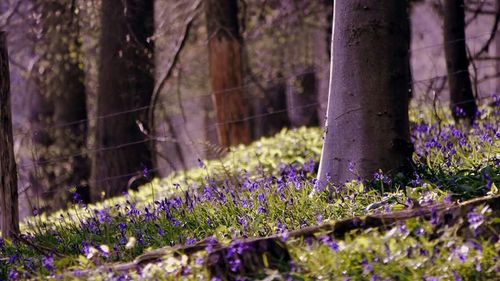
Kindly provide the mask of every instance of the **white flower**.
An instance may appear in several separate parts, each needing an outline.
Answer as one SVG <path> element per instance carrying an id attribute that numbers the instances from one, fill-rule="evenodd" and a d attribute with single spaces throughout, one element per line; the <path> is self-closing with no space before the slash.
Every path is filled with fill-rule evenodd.
<path id="1" fill-rule="evenodd" d="M 125 246 L 126 249 L 131 249 L 135 247 L 136 242 L 136 238 L 134 237 L 130 237 L 128 240 L 127 244 Z"/>

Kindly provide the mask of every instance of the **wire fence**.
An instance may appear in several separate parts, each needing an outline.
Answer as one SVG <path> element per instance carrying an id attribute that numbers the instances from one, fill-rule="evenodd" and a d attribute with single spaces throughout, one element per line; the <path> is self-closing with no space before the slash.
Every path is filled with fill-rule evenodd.
<path id="1" fill-rule="evenodd" d="M 76 157 L 83 156 L 92 157 L 93 154 L 105 151 L 115 151 L 132 146 L 156 141 L 178 143 L 184 146 L 191 146 L 198 141 L 201 142 L 204 140 L 187 140 L 171 136 L 173 131 L 185 130 L 185 124 L 179 124 L 170 127 L 169 132 L 152 136 L 144 135 L 143 139 L 123 143 L 104 147 L 87 147 L 69 154 L 61 155 L 51 158 L 41 160 L 37 158 L 38 152 L 34 150 L 34 157 L 30 160 L 24 161 L 17 166 L 19 170 L 36 170 L 42 166 L 51 165 L 57 165 Z M 69 127 L 82 124 L 86 124 L 100 120 L 101 121 L 111 118 L 122 117 L 130 115 L 135 115 L 139 112 L 145 111 L 149 111 L 154 107 L 167 106 L 171 105 L 172 101 L 165 101 L 152 105 L 144 105 L 102 115 L 63 123 L 49 125 L 34 129 L 26 128 L 21 130 L 14 135 L 15 139 L 34 135 L 41 132 Z M 292 79 L 298 79 L 306 75 L 314 73 L 317 77 L 329 71 L 329 65 L 325 64 L 317 67 L 300 72 L 284 77 L 249 82 L 242 86 L 225 89 L 221 91 L 211 91 L 197 95 L 182 98 L 176 102 L 183 103 L 212 96 L 218 94 L 232 95 L 233 94 L 241 94 L 241 90 L 248 90 L 253 87 L 261 88 L 260 84 L 269 85 L 284 83 Z M 214 122 L 210 124 L 205 124 L 207 134 L 215 132 L 219 126 L 223 125 L 268 118 L 281 114 L 296 110 L 319 110 L 324 101 L 317 100 L 310 103 L 293 106 L 288 106 L 285 108 L 262 113 L 253 114 L 243 118 L 221 122 Z M 412 81 L 409 86 L 428 86 L 432 89 L 435 81 L 446 79 L 451 75 L 458 75 L 463 73 L 467 70 L 463 70 L 452 73 L 448 73 L 434 76 L 424 79 L 420 79 Z M 491 33 L 485 33 L 462 39 L 430 45 L 412 49 L 410 52 L 413 53 L 433 48 L 440 48 L 447 43 L 457 42 L 463 40 L 480 40 Z M 87 182 L 93 185 L 118 179 L 126 179 L 136 176 L 139 172 L 133 172 L 97 179 L 92 179 Z M 475 67 L 474 71 L 496 68 L 497 64 L 484 64 L 478 67 Z M 68 190 L 68 187 L 62 186 L 59 188 L 43 192 L 47 194 Z M 262 99 L 262 97 L 257 95 L 246 95 L 246 102 Z M 157 167 L 152 168 L 148 166 L 150 172 L 161 172 L 161 169 Z M 487 97 L 474 99 L 477 101 L 489 98 Z M 30 186 L 21 192 L 29 192 Z M 466 103 L 471 101 L 464 101 L 453 105 L 458 105 L 462 103 Z M 36 145 L 31 148 L 36 150 Z"/>
<path id="2" fill-rule="evenodd" d="M 111 146 L 89 148 L 70 154 L 42 160 L 25 161 L 18 166 L 19 169 L 35 169 L 40 166 L 56 164 L 66 161 L 79 156 L 93 156 L 91 155 L 98 152 L 119 150 L 119 149 L 159 140 L 163 142 L 179 142 L 183 145 L 189 145 L 167 133 L 154 136 L 145 136 L 143 139 Z M 206 131 L 216 131 L 219 125 L 232 124 L 246 121 L 250 121 L 255 119 L 272 117 L 274 115 L 286 113 L 295 110 L 306 109 L 317 110 L 321 104 L 319 101 L 310 103 L 299 105 L 269 112 L 251 115 L 244 118 L 232 120 L 228 120 L 224 122 L 216 122 L 206 125 Z M 128 178 L 136 176 L 139 172 L 134 172 L 113 176 L 95 180 L 90 180 L 91 184 L 96 184 L 117 179 Z M 134 113 L 138 111 L 151 108 L 146 106 L 97 117 L 103 119 L 111 117 Z M 430 78 L 414 81 L 413 84 L 428 82 L 440 78 L 446 78 L 448 75 L 441 75 Z M 75 121 L 70 123 L 60 124 L 43 128 L 46 129 L 59 128 L 75 124 Z M 274 82 L 282 82 L 293 77 L 275 79 Z M 182 129 L 183 123 L 170 129 L 177 130 Z M 149 172 L 159 172 L 160 168 L 151 168 Z M 57 192 L 57 190 L 50 190 L 44 193 L 50 193 Z M 314 73 L 310 71 L 298 74 L 299 76 L 308 73 Z M 239 89 L 246 88 L 250 85 L 245 86 L 233 89 Z M 79 120 L 79 122 L 86 122 L 89 120 Z M 486 99 L 490 97 L 483 97 L 478 100 Z M 488 65 L 483 68 L 492 67 L 492 65 Z M 60 187 L 67 190 L 68 187 Z M 460 103 L 471 102 L 469 101 L 464 101 Z M 462 72 L 451 73 L 457 74 Z M 455 105 L 461 104 L 457 102 Z"/>
<path id="3" fill-rule="evenodd" d="M 159 139 L 165 139 L 169 137 L 168 134 L 154 137 L 148 137 L 142 140 L 135 141 L 106 147 L 96 148 L 91 148 L 81 152 L 41 161 L 32 161 L 19 166 L 21 168 L 25 168 L 37 164 L 48 164 L 87 154 L 98 152 L 118 149 Z M 20 137 L 26 135 L 32 135 L 38 132 L 54 129 L 58 129 L 94 121 L 135 113 L 141 111 L 150 109 L 152 105 L 148 105 L 104 115 L 93 118 L 87 118 L 71 122 L 63 123 L 25 131 L 14 135 L 14 137 Z M 218 122 L 208 126 L 208 130 L 216 130 L 218 126 L 226 124 L 232 124 L 283 113 L 294 110 L 315 107 L 321 104 L 315 101 L 314 103 L 292 107 L 280 110 L 276 110 L 271 112 L 252 115 L 241 119 L 233 120 L 228 120 L 224 122 Z M 329 69 L 324 67 L 317 70 L 310 70 L 286 77 L 266 81 L 267 83 L 272 82 L 284 82 L 292 78 L 298 78 L 304 75 L 313 73 L 317 74 Z M 236 87 L 222 91 L 214 92 L 195 96 L 194 98 L 198 98 L 202 97 L 211 96 L 216 93 L 222 93 L 227 92 L 228 94 L 241 93 L 235 90 L 247 89 L 255 83 L 250 83 L 241 87 Z M 465 72 L 464 70 L 448 74 L 438 75 L 430 78 L 413 81 L 412 85 L 429 82 L 438 79 L 446 78 L 450 75 L 456 75 Z M 495 68 L 497 65 L 485 65 L 476 69 Z M 156 105 L 163 105 L 172 104 L 169 100 Z M 452 104 L 457 105 L 470 102 L 470 100 Z M 261 99 L 262 97 L 256 96 L 248 99 Z M 184 102 L 190 99 L 183 99 L 179 102 Z"/>

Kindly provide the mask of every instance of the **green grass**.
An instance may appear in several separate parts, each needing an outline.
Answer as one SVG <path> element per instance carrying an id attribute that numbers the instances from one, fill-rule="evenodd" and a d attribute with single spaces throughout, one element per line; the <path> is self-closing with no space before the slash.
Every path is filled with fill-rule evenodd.
<path id="1" fill-rule="evenodd" d="M 400 175 L 384 180 L 353 181 L 337 188 L 333 196 L 324 190 L 315 190 L 314 182 L 315 170 L 321 149 L 321 130 L 312 128 L 283 131 L 271 138 L 264 138 L 246 147 L 233 148 L 224 158 L 204 162 L 203 167 L 176 174 L 162 180 L 158 179 L 125 196 L 114 198 L 89 206 L 72 205 L 69 209 L 48 216 L 44 214 L 29 219 L 22 227 L 29 243 L 5 241 L 0 248 L 0 280 L 16 273 L 21 277 L 39 279 L 73 270 L 95 269 L 106 263 L 130 261 L 148 249 L 195 242 L 213 235 L 221 243 L 229 244 L 239 237 L 258 237 L 295 230 L 310 225 L 372 213 L 395 211 L 406 208 L 410 198 L 423 204 L 443 200 L 446 196 L 461 200 L 498 192 L 500 149 L 497 135 L 498 113 L 485 107 L 477 126 L 468 131 L 455 128 L 447 123 L 436 124 L 431 114 L 412 111 L 413 139 L 416 149 L 414 157 L 416 165 L 415 176 L 410 178 Z M 353 280 L 385 280 L 426 280 L 434 276 L 441 276 L 445 280 L 454 280 L 457 274 L 464 280 L 487 280 L 497 275 L 500 244 L 462 238 L 451 229 L 434 239 L 424 221 L 412 220 L 406 224 L 407 232 L 391 231 L 380 233 L 374 230 L 352 234 L 342 241 L 335 241 L 339 250 L 331 250 L 332 241 L 314 242 L 295 239 L 286 242 L 293 258 L 295 271 L 284 274 L 267 269 L 266 274 L 292 278 L 296 280 L 339 280 L 349 277 Z M 160 264 L 149 265 L 140 274 L 132 272 L 126 275 L 131 278 L 176 280 L 180 278 L 198 280 L 204 275 L 208 281 L 208 270 L 194 258 L 186 260 L 169 256 Z M 453 258 L 457 253 L 472 245 L 481 245 L 481 251 L 470 249 L 465 260 Z M 110 273 L 94 271 L 95 280 L 112 279 Z M 497 224 L 499 219 L 485 217 L 484 224 Z M 475 268 L 477 264 L 481 264 L 481 271 Z M 67 279 L 79 278 L 70 274 Z M 198 260 L 206 253 L 200 252 Z"/>

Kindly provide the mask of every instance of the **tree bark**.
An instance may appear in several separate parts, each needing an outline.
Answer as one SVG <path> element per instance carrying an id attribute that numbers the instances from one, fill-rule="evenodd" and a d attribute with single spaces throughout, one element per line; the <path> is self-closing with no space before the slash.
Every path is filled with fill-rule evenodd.
<path id="1" fill-rule="evenodd" d="M 75 187 L 82 200 L 87 201 L 89 196 L 88 181 L 90 170 L 88 158 L 84 155 L 79 155 L 86 149 L 87 135 L 87 122 L 86 91 L 84 83 L 84 73 L 82 64 L 77 17 L 69 4 L 59 0 L 43 1 L 41 6 L 42 20 L 42 32 L 43 36 L 38 46 L 40 61 L 37 67 L 39 72 L 43 74 L 37 77 L 37 81 L 39 93 L 31 105 L 32 114 L 30 119 L 36 132 L 33 139 L 37 149 L 39 167 L 31 177 L 33 186 L 43 189 L 42 197 L 46 202 L 46 210 L 53 210 L 65 207 L 70 198 L 69 189 Z M 62 158 L 56 162 L 49 162 L 54 158 Z"/>
<path id="2" fill-rule="evenodd" d="M 264 136 L 271 136 L 277 133 L 282 129 L 290 126 L 290 121 L 288 117 L 287 108 L 286 81 L 280 73 L 277 74 L 277 82 L 262 89 L 262 94 L 252 99 L 252 113 L 257 117 L 252 120 L 252 135 L 255 140 Z"/>
<path id="3" fill-rule="evenodd" d="M 362 1 L 335 1 L 334 6 L 330 87 L 327 113 L 326 130 L 318 176 L 319 182 L 323 185 L 330 181 L 336 184 L 340 184 L 358 177 L 370 177 L 381 168 L 385 172 L 400 171 L 408 166 L 412 150 L 410 143 L 408 118 L 409 82 L 409 22 L 407 1 L 395 0 L 377 2 L 369 0 Z M 354 164 L 354 169 L 349 169 L 350 163 Z"/>
<path id="4" fill-rule="evenodd" d="M 497 59 L 496 62 L 496 74 L 498 75 L 496 79 L 496 86 L 495 91 L 497 95 L 500 95 L 500 31 L 498 30 L 497 29 L 495 36 L 495 50 Z M 496 2 L 496 8 L 497 12 L 500 11 L 500 1 L 498 0 Z"/>
<path id="5" fill-rule="evenodd" d="M 477 106 L 475 101 L 468 69 L 469 61 L 466 49 L 464 0 L 444 0 L 444 46 L 450 94 L 450 107 L 453 117 L 457 122 L 463 119 L 467 120 L 471 123 L 474 121 L 477 109 Z"/>
<path id="6" fill-rule="evenodd" d="M 287 101 L 288 116 L 292 127 L 311 126 L 318 126 L 319 124 L 317 105 L 316 104 L 318 100 L 318 83 L 316 75 L 316 71 L 312 68 L 308 68 L 305 72 L 293 78 L 288 81 L 287 94 L 286 103 Z M 299 87 L 294 86 L 298 83 Z"/>
<path id="7" fill-rule="evenodd" d="M 130 178 L 146 169 L 154 169 L 150 141 L 140 130 L 136 122 L 137 120 L 147 127 L 148 123 L 147 105 L 149 107 L 154 86 L 154 73 L 153 44 L 150 38 L 154 32 L 154 0 L 108 0 L 102 2 L 101 17 L 100 55 L 98 80 L 97 115 L 102 116 L 143 107 L 145 110 L 136 110 L 123 114 L 98 118 L 96 124 L 96 150 L 92 163 L 92 182 L 91 199 L 95 201 L 99 200 L 103 191 L 107 197 L 118 195 L 127 190 L 127 183 Z"/>
<path id="8" fill-rule="evenodd" d="M 226 147 L 234 145 L 249 143 L 251 141 L 250 126 L 248 118 L 249 113 L 248 106 L 249 103 L 244 101 L 245 93 L 243 88 L 242 45 L 242 39 L 239 32 L 237 0 L 206 0 L 205 7 L 207 25 L 210 72 L 212 89 L 213 93 L 212 97 L 218 124 L 217 128 L 220 145 Z"/>
<path id="9" fill-rule="evenodd" d="M 10 97 L 10 79 L 6 32 L 0 31 L 0 133 L 0 195 L 1 229 L 3 237 L 11 238 L 19 233 L 19 218 L 18 201 L 17 178 L 17 171 L 13 147 L 12 119 Z"/>

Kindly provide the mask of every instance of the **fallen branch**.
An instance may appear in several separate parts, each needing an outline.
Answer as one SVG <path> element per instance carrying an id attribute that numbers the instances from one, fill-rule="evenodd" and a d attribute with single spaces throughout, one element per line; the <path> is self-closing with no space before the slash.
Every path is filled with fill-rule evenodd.
<path id="1" fill-rule="evenodd" d="M 206 265 L 213 276 L 231 280 L 232 276 L 241 275 L 255 275 L 265 267 L 280 269 L 290 261 L 290 256 L 286 247 L 283 234 L 275 234 L 267 237 L 244 239 L 234 242 L 228 246 L 224 246 L 207 238 L 191 246 L 180 246 L 160 248 L 143 254 L 137 257 L 133 262 L 102 266 L 96 269 L 103 272 L 113 271 L 118 272 L 124 272 L 143 267 L 147 264 L 158 262 L 165 256 L 170 254 L 177 255 L 185 254 L 189 256 L 197 252 L 205 250 L 210 245 L 212 249 L 206 259 Z M 467 215 L 476 207 L 482 205 L 487 205 L 491 208 L 493 217 L 500 217 L 500 196 L 488 196 L 467 201 L 463 203 L 438 203 L 413 209 L 409 209 L 393 213 L 371 215 L 355 217 L 317 226 L 312 226 L 288 232 L 285 239 L 302 238 L 315 238 L 319 235 L 328 235 L 340 239 L 352 231 L 376 228 L 383 230 L 393 227 L 398 223 L 414 218 L 422 218 L 428 221 L 432 218 L 435 222 L 435 230 L 463 222 L 458 233 L 466 236 L 468 227 Z M 241 266 L 236 273 L 230 270 L 228 252 L 236 244 L 244 250 L 237 256 L 241 261 Z M 79 271 L 80 276 L 88 275 L 96 270 Z M 489 235 L 486 230 L 483 235 Z"/>

